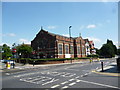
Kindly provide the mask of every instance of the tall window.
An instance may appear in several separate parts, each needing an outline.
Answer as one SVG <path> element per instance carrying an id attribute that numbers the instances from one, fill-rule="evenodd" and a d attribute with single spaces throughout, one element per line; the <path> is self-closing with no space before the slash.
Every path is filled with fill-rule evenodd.
<path id="1" fill-rule="evenodd" d="M 80 54 L 80 46 L 77 46 L 77 54 Z"/>
<path id="2" fill-rule="evenodd" d="M 65 54 L 69 54 L 69 49 L 68 45 L 65 45 Z"/>
<path id="3" fill-rule="evenodd" d="M 70 49 L 70 54 L 74 54 L 74 48 L 71 44 Z"/>
<path id="4" fill-rule="evenodd" d="M 82 47 L 82 53 L 84 56 L 85 53 L 85 49 L 83 45 Z"/>
<path id="5" fill-rule="evenodd" d="M 63 54 L 63 47 L 62 49 L 63 45 L 62 44 L 58 44 L 58 52 L 59 54 Z"/>

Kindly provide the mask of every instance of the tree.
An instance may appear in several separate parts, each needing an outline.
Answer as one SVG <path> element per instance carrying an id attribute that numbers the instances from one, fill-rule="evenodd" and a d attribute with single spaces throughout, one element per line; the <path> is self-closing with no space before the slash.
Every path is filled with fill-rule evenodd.
<path id="1" fill-rule="evenodd" d="M 116 53 L 117 55 L 117 47 L 113 44 L 112 40 L 107 39 L 107 44 L 109 44 L 113 47 L 115 55 Z"/>
<path id="2" fill-rule="evenodd" d="M 22 53 L 21 54 L 21 56 L 24 58 L 28 58 L 29 56 L 30 53 L 31 55 L 32 49 L 33 48 L 27 45 L 23 44 L 21 45 L 20 45 L 16 47 L 18 54 Z"/>
<path id="3" fill-rule="evenodd" d="M 3 59 L 6 59 L 12 56 L 12 53 L 10 47 L 5 44 L 3 44 L 2 51 L 3 51 L 2 55 Z"/>
<path id="4" fill-rule="evenodd" d="M 113 44 L 112 40 L 107 40 L 107 43 L 102 46 L 100 50 L 100 55 L 106 57 L 114 57 L 115 55 L 116 53 L 117 55 L 117 49 L 115 45 Z"/>
<path id="5" fill-rule="evenodd" d="M 114 50 L 112 46 L 109 44 L 105 44 L 101 47 L 100 51 L 100 55 L 101 55 L 105 57 L 111 57 L 115 56 Z"/>

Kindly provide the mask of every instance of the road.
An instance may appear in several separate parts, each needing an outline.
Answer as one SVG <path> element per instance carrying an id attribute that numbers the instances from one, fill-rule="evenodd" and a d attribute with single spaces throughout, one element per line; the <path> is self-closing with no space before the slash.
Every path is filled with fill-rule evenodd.
<path id="1" fill-rule="evenodd" d="M 95 73 L 91 71 L 95 70 L 102 67 L 101 66 L 100 62 L 93 62 L 91 63 L 88 62 L 84 63 L 76 63 L 60 65 L 56 65 L 41 67 L 27 69 L 17 70 L 12 70 L 7 72 L 3 72 L 2 75 L 2 88 L 57 88 L 61 89 L 72 88 L 112 88 L 119 89 L 118 84 L 119 77 L 104 75 L 103 75 L 96 73 Z M 115 59 L 111 59 L 113 60 L 103 60 L 105 66 L 109 65 L 110 63 L 115 61 Z"/>

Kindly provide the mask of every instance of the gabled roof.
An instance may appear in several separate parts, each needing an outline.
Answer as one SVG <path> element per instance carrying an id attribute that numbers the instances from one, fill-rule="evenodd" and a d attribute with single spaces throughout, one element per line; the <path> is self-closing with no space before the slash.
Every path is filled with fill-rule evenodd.
<path id="1" fill-rule="evenodd" d="M 53 36 L 57 36 L 65 38 L 70 39 L 71 38 L 66 36 L 65 36 L 57 34 L 52 33 L 42 29 L 41 27 L 41 29 L 34 39 L 35 41 L 35 39 L 39 34 L 43 32 Z M 80 36 L 78 37 L 70 37 L 72 38 L 71 39 L 75 40 L 81 38 L 83 41 L 84 39 Z"/>
<path id="2" fill-rule="evenodd" d="M 90 44 L 94 44 L 93 41 L 89 41 Z"/>
<path id="3" fill-rule="evenodd" d="M 52 33 L 42 29 L 38 34 L 41 32 L 45 32 L 53 36 L 58 36 L 62 37 L 67 38 L 69 39 L 70 37 L 65 36 L 57 34 Z M 75 39 L 73 37 L 70 38 Z"/>

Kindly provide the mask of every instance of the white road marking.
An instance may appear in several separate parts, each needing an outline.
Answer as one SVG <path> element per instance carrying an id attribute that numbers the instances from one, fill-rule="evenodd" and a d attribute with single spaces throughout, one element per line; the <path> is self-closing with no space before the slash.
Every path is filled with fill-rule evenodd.
<path id="1" fill-rule="evenodd" d="M 69 86 L 71 86 L 77 83 L 74 82 L 72 83 L 70 83 Z"/>
<path id="2" fill-rule="evenodd" d="M 37 78 L 29 81 L 27 82 L 33 82 L 34 80 L 34 82 L 38 80 L 44 79 L 46 77 L 39 77 L 41 78 Z"/>
<path id="3" fill-rule="evenodd" d="M 85 75 L 85 76 L 89 74 L 87 73 L 83 75 Z"/>
<path id="4" fill-rule="evenodd" d="M 10 75 L 10 73 L 6 73 L 6 75 Z"/>
<path id="5" fill-rule="evenodd" d="M 72 81 L 76 79 L 71 79 L 68 81 Z"/>
<path id="6" fill-rule="evenodd" d="M 83 75 L 80 76 L 83 77 Z"/>
<path id="7" fill-rule="evenodd" d="M 77 74 L 73 73 L 69 73 L 65 72 L 52 72 L 46 71 L 48 72 L 44 71 L 46 72 L 41 72 L 41 74 L 45 74 L 53 76 L 57 76 L 66 77 L 71 77 Z"/>
<path id="8" fill-rule="evenodd" d="M 53 78 L 52 80 L 42 84 L 43 85 L 44 85 L 54 82 L 60 80 L 58 79 Z"/>
<path id="9" fill-rule="evenodd" d="M 69 82 L 67 81 L 60 83 L 63 85 Z"/>
<path id="10" fill-rule="evenodd" d="M 66 73 L 60 76 L 65 77 L 71 77 L 77 74 L 68 73 Z"/>
<path id="11" fill-rule="evenodd" d="M 34 73 L 27 73 L 14 76 L 15 77 L 19 77 L 31 75 L 35 74 L 39 74 L 41 72 L 36 72 Z"/>
<path id="12" fill-rule="evenodd" d="M 81 77 L 84 77 L 88 75 L 88 73 L 87 73 L 82 76 L 81 74 Z"/>
<path id="13" fill-rule="evenodd" d="M 80 70 L 73 69 L 69 69 L 69 68 L 66 70 L 78 71 Z"/>
<path id="14" fill-rule="evenodd" d="M 63 86 L 65 87 L 61 87 L 64 88 L 68 88 L 68 86 Z"/>
<path id="15" fill-rule="evenodd" d="M 79 78 L 79 76 L 75 77 L 78 78 Z"/>
<path id="16" fill-rule="evenodd" d="M 37 81 L 36 84 L 40 84 L 44 82 L 45 81 L 53 79 L 51 78 L 46 78 L 40 81 Z"/>
<path id="17" fill-rule="evenodd" d="M 80 82 L 82 80 L 78 80 L 75 82 Z"/>
<path id="18" fill-rule="evenodd" d="M 119 87 L 108 85 L 97 83 L 88 81 L 82 80 L 79 81 L 83 82 L 93 84 L 106 87 L 112 88 L 116 88 L 120 89 Z"/>
<path id="19" fill-rule="evenodd" d="M 55 88 L 61 85 L 55 85 L 50 88 Z"/>
<path id="20" fill-rule="evenodd" d="M 37 77 L 25 78 L 19 79 L 22 81 L 27 81 L 30 80 L 28 81 L 33 80 L 37 78 L 41 77 L 44 78 L 41 76 L 35 76 Z"/>

